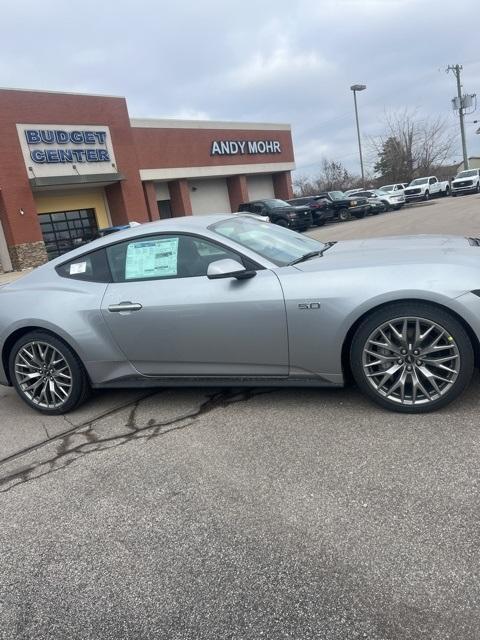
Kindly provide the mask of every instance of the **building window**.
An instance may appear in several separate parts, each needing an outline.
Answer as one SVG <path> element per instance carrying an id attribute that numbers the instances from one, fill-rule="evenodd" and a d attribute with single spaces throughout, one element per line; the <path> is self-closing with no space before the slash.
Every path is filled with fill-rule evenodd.
<path id="1" fill-rule="evenodd" d="M 95 210 L 93 208 L 40 214 L 40 224 L 49 261 L 69 251 L 89 242 L 98 236 L 98 227 L 95 214 Z"/>

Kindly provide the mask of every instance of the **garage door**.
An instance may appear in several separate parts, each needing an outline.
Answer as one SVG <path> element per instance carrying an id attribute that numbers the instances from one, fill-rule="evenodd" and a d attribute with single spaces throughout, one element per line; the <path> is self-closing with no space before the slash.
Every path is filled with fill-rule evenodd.
<path id="1" fill-rule="evenodd" d="M 97 237 L 98 228 L 94 208 L 71 211 L 44 213 L 40 214 L 39 219 L 48 258 L 50 260 L 93 240 Z"/>
<path id="2" fill-rule="evenodd" d="M 189 181 L 189 187 L 193 215 L 204 215 L 214 213 L 231 213 L 231 208 L 226 179 L 208 179 L 206 180 L 193 180 Z"/>
<path id="3" fill-rule="evenodd" d="M 257 176 L 251 176 L 247 177 L 247 185 L 250 201 L 260 199 L 271 198 L 275 198 L 274 188 L 271 175 L 261 175 Z"/>

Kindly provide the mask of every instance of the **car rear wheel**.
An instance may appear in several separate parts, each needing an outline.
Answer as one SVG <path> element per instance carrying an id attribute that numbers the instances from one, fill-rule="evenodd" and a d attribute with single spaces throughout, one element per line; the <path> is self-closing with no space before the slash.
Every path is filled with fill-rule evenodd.
<path id="1" fill-rule="evenodd" d="M 10 378 L 21 399 L 33 408 L 45 414 L 52 415 L 58 415 L 66 413 L 78 407 L 89 396 L 89 386 L 87 376 L 82 364 L 72 349 L 61 340 L 46 332 L 40 331 L 35 331 L 22 336 L 14 345 L 9 357 L 9 368 Z"/>
<path id="2" fill-rule="evenodd" d="M 343 208 L 338 211 L 338 219 L 343 222 L 350 220 L 351 216 L 350 213 L 347 208 Z"/>
<path id="3" fill-rule="evenodd" d="M 364 320 L 355 332 L 351 347 L 351 367 L 354 378 L 361 390 L 378 404 L 391 410 L 407 413 L 423 413 L 439 409 L 456 399 L 468 386 L 473 373 L 474 357 L 471 341 L 461 323 L 450 313 L 427 303 L 395 303 L 379 310 Z"/>

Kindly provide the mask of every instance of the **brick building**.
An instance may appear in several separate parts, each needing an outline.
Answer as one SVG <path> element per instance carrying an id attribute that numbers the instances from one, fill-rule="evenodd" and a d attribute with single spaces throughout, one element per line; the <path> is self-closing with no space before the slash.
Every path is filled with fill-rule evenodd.
<path id="1" fill-rule="evenodd" d="M 276 197 L 285 199 L 292 196 L 291 171 L 295 167 L 290 125 L 271 124 L 143 119 L 130 119 L 125 98 L 48 92 L 0 89 L 0 264 L 4 270 L 36 266 L 91 239 L 98 229 L 131 221 L 143 222 L 174 216 L 236 211 L 241 202 L 257 198 Z"/>

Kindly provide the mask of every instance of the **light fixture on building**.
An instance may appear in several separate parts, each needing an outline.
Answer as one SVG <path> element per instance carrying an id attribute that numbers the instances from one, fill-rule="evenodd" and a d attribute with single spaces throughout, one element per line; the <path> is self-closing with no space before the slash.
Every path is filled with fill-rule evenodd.
<path id="1" fill-rule="evenodd" d="M 193 192 L 197 191 L 198 188 L 196 186 L 192 186 L 191 189 L 192 193 Z"/>
<path id="2" fill-rule="evenodd" d="M 25 213 L 23 209 L 24 208 L 20 208 L 19 210 L 19 214 L 23 216 Z"/>

